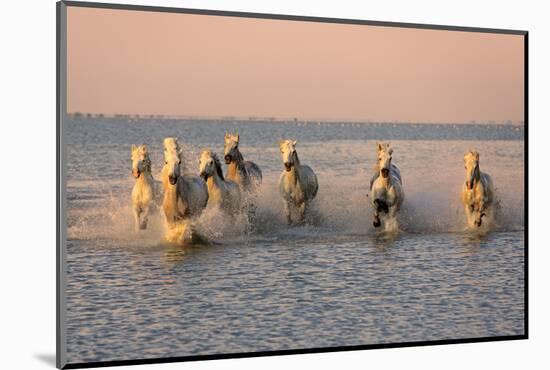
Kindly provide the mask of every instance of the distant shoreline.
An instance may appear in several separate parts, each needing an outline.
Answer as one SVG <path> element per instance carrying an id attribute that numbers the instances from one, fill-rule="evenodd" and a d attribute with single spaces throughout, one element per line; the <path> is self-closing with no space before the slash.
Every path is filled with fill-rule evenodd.
<path id="1" fill-rule="evenodd" d="M 302 119 L 297 117 L 293 118 L 263 117 L 251 116 L 247 117 L 225 116 L 218 117 L 208 116 L 176 115 L 146 114 L 112 114 L 72 112 L 67 114 L 68 118 L 89 119 L 111 119 L 138 120 L 149 120 L 153 119 L 168 120 L 202 121 L 223 122 L 261 122 L 286 124 L 291 123 L 316 124 L 332 124 L 336 123 L 349 124 L 359 124 L 392 125 L 398 124 L 413 125 L 470 125 L 517 126 L 524 127 L 524 121 L 514 122 L 510 120 L 504 121 L 486 121 L 454 122 L 418 122 L 396 121 L 355 120 L 337 119 Z"/>

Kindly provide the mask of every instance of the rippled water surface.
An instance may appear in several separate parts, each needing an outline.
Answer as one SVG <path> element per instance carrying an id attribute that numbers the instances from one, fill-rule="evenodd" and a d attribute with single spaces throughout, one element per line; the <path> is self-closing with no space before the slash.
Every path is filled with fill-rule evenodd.
<path id="1" fill-rule="evenodd" d="M 524 334 L 524 204 L 523 129 L 509 126 L 408 125 L 181 121 L 171 120 L 74 119 L 67 123 L 68 175 L 67 337 L 69 362 L 100 361 L 416 341 Z M 239 129 L 243 155 L 259 164 L 265 177 L 258 199 L 258 224 L 254 233 L 246 234 L 245 219 L 234 222 L 211 210 L 204 213 L 196 225 L 213 243 L 208 246 L 178 247 L 164 243 L 162 215 L 153 213 L 148 230 L 136 233 L 130 208 L 130 194 L 133 183 L 130 173 L 130 144 L 149 143 L 156 179 L 162 166 L 162 137 L 178 136 L 185 145 L 185 159 L 190 169 L 196 171 L 199 150 L 209 148 L 222 152 L 224 131 Z M 277 143 L 281 137 L 297 139 L 300 161 L 311 166 L 319 176 L 320 191 L 312 210 L 311 225 L 289 228 L 283 222 L 281 200 L 275 184 L 282 169 Z M 372 213 L 365 195 L 375 157 L 375 140 L 391 140 L 395 163 L 401 168 L 406 198 L 399 220 L 400 233 L 383 234 L 372 227 Z M 462 154 L 472 147 L 481 151 L 481 169 L 492 175 L 499 198 L 498 222 L 490 231 L 476 232 L 464 231 L 464 217 L 458 198 L 463 176 Z"/>

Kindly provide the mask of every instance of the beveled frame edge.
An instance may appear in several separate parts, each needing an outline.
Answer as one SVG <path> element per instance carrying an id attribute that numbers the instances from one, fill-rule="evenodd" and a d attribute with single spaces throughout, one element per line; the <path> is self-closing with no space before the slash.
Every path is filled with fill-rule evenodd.
<path id="1" fill-rule="evenodd" d="M 63 368 L 66 364 L 66 323 L 65 319 L 66 307 L 65 287 L 66 269 L 66 192 L 66 176 L 65 172 L 66 156 L 63 123 L 66 117 L 67 91 L 66 77 L 67 73 L 67 4 L 57 1 L 56 6 L 56 368 Z"/>
<path id="2" fill-rule="evenodd" d="M 100 2 L 87 2 L 81 1 L 63 0 L 62 2 L 68 6 L 77 7 L 118 10 L 178 13 L 202 15 L 233 17 L 239 17 L 260 19 L 285 20 L 307 22 L 367 25 L 373 26 L 424 29 L 435 30 L 491 33 L 517 35 L 523 35 L 527 33 L 527 30 L 504 29 L 475 27 L 416 23 L 366 20 L 308 16 L 262 13 L 230 11 L 207 9 L 183 8 L 173 7 L 142 5 L 120 4 Z"/>
<path id="3" fill-rule="evenodd" d="M 265 357 L 287 355 L 323 353 L 330 352 L 340 352 L 366 350 L 429 346 L 457 344 L 492 342 L 502 341 L 521 340 L 527 339 L 526 335 L 516 335 L 512 336 L 485 337 L 443 340 L 394 343 L 387 343 L 366 345 L 312 348 L 250 352 L 222 354 L 217 354 L 190 356 L 158 358 L 106 361 L 82 363 L 74 363 L 66 364 L 62 369 L 94 368 L 99 367 L 123 366 L 183 362 L 214 360 L 259 357 Z"/>
<path id="4" fill-rule="evenodd" d="M 56 367 L 60 369 L 70 369 L 195 361 L 300 354 L 305 354 L 391 348 L 504 341 L 513 340 L 524 340 L 529 338 L 528 249 L 529 228 L 528 223 L 528 176 L 529 172 L 528 163 L 529 149 L 528 120 L 529 103 L 528 94 L 528 70 L 528 31 L 524 30 L 501 29 L 424 24 L 320 17 L 261 13 L 224 11 L 216 10 L 121 4 L 94 2 L 70 1 L 63 0 L 56 3 L 56 44 L 57 48 L 56 79 L 56 129 L 57 133 L 56 148 L 56 173 L 57 177 L 56 192 L 56 244 Z M 232 17 L 329 23 L 451 31 L 519 35 L 524 37 L 524 253 L 524 334 L 520 335 L 420 341 L 314 348 L 218 354 L 129 360 L 74 363 L 66 363 L 65 309 L 66 237 L 66 175 L 63 167 L 66 162 L 66 150 L 64 140 L 63 122 L 66 118 L 67 30 L 67 10 L 68 6 L 117 10 L 146 11 Z"/>

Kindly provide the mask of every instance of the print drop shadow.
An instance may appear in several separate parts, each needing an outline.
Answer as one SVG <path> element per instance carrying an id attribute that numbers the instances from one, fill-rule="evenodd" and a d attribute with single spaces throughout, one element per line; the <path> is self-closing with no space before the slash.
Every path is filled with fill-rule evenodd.
<path id="1" fill-rule="evenodd" d="M 34 357 L 38 360 L 44 363 L 49 366 L 54 367 L 56 366 L 56 355 L 52 353 L 46 354 L 42 353 L 44 354 L 34 354 Z"/>

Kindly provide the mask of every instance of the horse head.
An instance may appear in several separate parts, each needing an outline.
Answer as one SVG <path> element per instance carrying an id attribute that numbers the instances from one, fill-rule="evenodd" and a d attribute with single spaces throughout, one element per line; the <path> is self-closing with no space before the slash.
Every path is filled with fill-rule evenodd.
<path id="1" fill-rule="evenodd" d="M 223 181 L 224 177 L 220 162 L 216 154 L 209 150 L 203 150 L 199 158 L 199 166 L 200 176 L 206 181 L 209 177 L 214 176 L 215 172 Z"/>
<path id="2" fill-rule="evenodd" d="M 279 143 L 280 150 L 282 157 L 283 162 L 286 172 L 291 171 L 292 167 L 299 163 L 297 153 L 295 147 L 298 141 L 288 140 L 281 140 Z"/>
<path id="3" fill-rule="evenodd" d="M 471 150 L 464 155 L 464 162 L 466 173 L 466 185 L 469 190 L 473 189 L 475 180 L 479 178 L 479 154 L 476 150 Z"/>
<path id="4" fill-rule="evenodd" d="M 132 144 L 131 150 L 132 166 L 132 174 L 137 180 L 144 171 L 150 171 L 151 163 L 149 158 L 148 149 L 145 144 L 137 146 Z"/>
<path id="5" fill-rule="evenodd" d="M 177 138 L 170 137 L 164 139 L 164 158 L 165 162 L 164 166 L 163 171 L 168 177 L 168 179 L 171 185 L 175 185 L 177 181 L 180 176 L 181 158 L 181 149 L 177 140 Z"/>
<path id="6" fill-rule="evenodd" d="M 390 172 L 393 150 L 388 143 L 377 143 L 378 165 L 380 173 L 383 178 L 387 178 Z"/>
<path id="7" fill-rule="evenodd" d="M 225 164 L 229 164 L 233 161 L 239 159 L 239 153 L 238 149 L 239 139 L 239 133 L 232 134 L 226 133 L 224 137 L 224 154 Z"/>

